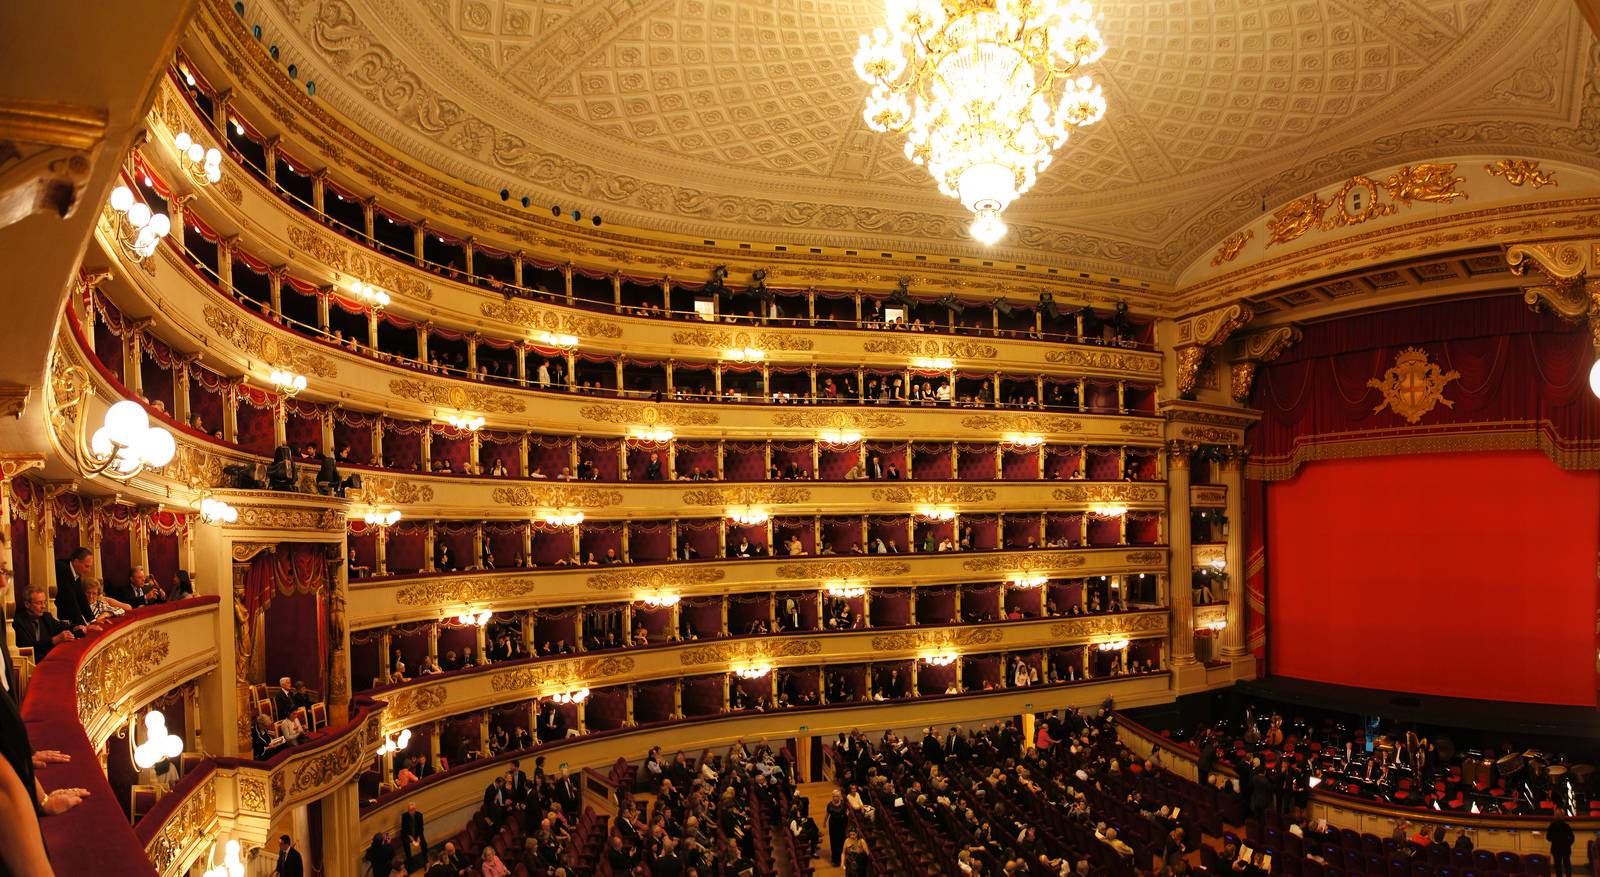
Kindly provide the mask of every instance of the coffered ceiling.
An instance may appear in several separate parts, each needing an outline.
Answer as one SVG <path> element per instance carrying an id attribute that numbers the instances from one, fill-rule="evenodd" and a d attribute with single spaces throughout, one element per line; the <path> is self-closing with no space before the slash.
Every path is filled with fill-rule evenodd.
<path id="1" fill-rule="evenodd" d="M 865 90 L 851 69 L 856 38 L 880 21 L 882 0 L 263 0 L 246 12 L 317 87 L 317 98 L 378 139 L 460 180 L 603 214 L 609 222 L 707 237 L 967 255 L 985 251 L 965 235 L 966 213 L 903 157 L 898 139 L 868 132 L 859 113 Z M 1033 190 L 1007 212 L 1013 231 L 993 255 L 1170 282 L 1242 223 L 1305 191 L 1386 165 L 1466 153 L 1557 159 L 1600 168 L 1600 51 L 1572 0 L 1099 0 L 1109 51 L 1096 70 L 1111 106 L 1105 120 L 1073 137 Z"/>

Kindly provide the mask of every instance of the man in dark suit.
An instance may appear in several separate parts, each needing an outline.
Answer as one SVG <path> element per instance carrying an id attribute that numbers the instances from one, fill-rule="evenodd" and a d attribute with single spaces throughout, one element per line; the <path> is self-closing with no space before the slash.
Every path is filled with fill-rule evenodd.
<path id="1" fill-rule="evenodd" d="M 415 871 L 422 867 L 427 854 L 428 846 L 425 835 L 425 822 L 423 814 L 418 810 L 415 804 L 408 804 L 406 811 L 400 817 L 400 834 L 408 871 Z"/>
<path id="2" fill-rule="evenodd" d="M 47 597 L 43 588 L 36 587 L 29 589 L 23 600 L 19 601 L 19 613 L 13 624 L 18 648 L 32 648 L 36 663 L 43 660 L 54 646 L 74 639 L 75 635 L 70 625 L 49 614 Z"/>
<path id="3" fill-rule="evenodd" d="M 151 579 L 143 566 L 135 566 L 131 572 L 127 584 L 119 586 L 109 584 L 106 590 L 109 595 L 135 608 L 162 602 L 165 597 L 160 587 Z"/>
<path id="4" fill-rule="evenodd" d="M 273 690 L 273 701 L 277 719 L 281 721 L 289 717 L 296 709 L 292 679 L 288 677 L 280 677 L 278 687 Z"/>
<path id="5" fill-rule="evenodd" d="M 300 853 L 293 847 L 293 843 L 289 835 L 280 835 L 280 847 L 274 873 L 275 877 L 304 877 L 304 867 Z"/>
<path id="6" fill-rule="evenodd" d="M 93 554 L 86 548 L 81 547 L 74 550 L 66 561 L 58 563 L 56 582 L 56 617 L 71 626 L 92 624 L 94 616 L 87 600 L 83 582 L 92 570 Z"/>

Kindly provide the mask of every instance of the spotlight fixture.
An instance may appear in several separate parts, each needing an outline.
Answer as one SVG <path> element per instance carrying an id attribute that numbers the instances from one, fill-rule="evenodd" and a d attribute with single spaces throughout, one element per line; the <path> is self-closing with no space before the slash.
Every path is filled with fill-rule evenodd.
<path id="1" fill-rule="evenodd" d="M 596 215 L 597 216 L 592 217 L 592 224 L 596 227 L 602 226 L 602 220 L 600 216 Z"/>
<path id="2" fill-rule="evenodd" d="M 502 201 L 508 201 L 510 198 L 510 194 L 509 190 L 504 188 L 499 191 L 499 196 Z"/>
<path id="3" fill-rule="evenodd" d="M 558 205 L 553 205 L 551 208 L 552 215 L 559 218 L 562 214 L 562 208 Z"/>
<path id="4" fill-rule="evenodd" d="M 221 178 L 220 162 L 222 157 L 220 151 L 214 147 L 207 149 L 198 142 L 186 131 L 179 131 L 174 140 L 174 145 L 184 169 L 198 185 L 205 186 L 219 182 Z"/>
<path id="5" fill-rule="evenodd" d="M 123 400 L 111 406 L 106 413 L 104 423 L 85 443 L 79 429 L 79 462 L 87 476 L 92 477 L 103 474 L 116 480 L 128 480 L 148 468 L 160 468 L 173 459 L 176 449 L 172 434 L 164 428 L 150 425 L 149 416 L 138 402 Z M 79 417 L 82 425 L 87 418 Z"/>
<path id="6" fill-rule="evenodd" d="M 199 512 L 202 522 L 209 524 L 231 524 L 237 522 L 239 514 L 237 509 L 226 502 L 209 497 L 202 497 L 199 504 Z"/>
<path id="7" fill-rule="evenodd" d="M 285 369 L 274 369 L 271 374 L 269 380 L 280 393 L 287 397 L 293 397 L 305 389 L 307 385 L 307 377 Z"/>
<path id="8" fill-rule="evenodd" d="M 573 221 L 579 221 L 582 215 L 580 210 L 574 209 L 570 214 Z"/>
<path id="9" fill-rule="evenodd" d="M 527 196 L 523 196 L 521 199 L 521 203 L 524 208 L 527 208 L 531 206 L 531 198 Z"/>
<path id="10" fill-rule="evenodd" d="M 111 192 L 109 205 L 117 215 L 115 222 L 118 242 L 132 261 L 141 262 L 153 253 L 160 240 L 170 233 L 171 219 L 166 213 L 154 213 L 148 205 L 136 199 L 131 189 L 120 184 Z"/>
<path id="11" fill-rule="evenodd" d="M 133 749 L 133 759 L 135 766 L 142 770 L 151 768 L 162 761 L 180 756 L 183 751 L 183 739 L 168 732 L 164 716 L 159 710 L 151 710 L 145 717 L 146 741 Z"/>

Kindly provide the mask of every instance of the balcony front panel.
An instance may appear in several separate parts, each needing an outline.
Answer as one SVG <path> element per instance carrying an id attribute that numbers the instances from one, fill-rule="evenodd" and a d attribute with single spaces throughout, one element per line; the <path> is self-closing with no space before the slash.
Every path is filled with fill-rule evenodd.
<path id="1" fill-rule="evenodd" d="M 219 658 L 218 639 L 218 597 L 198 597 L 165 611 L 134 611 L 130 620 L 124 621 L 93 642 L 78 664 L 76 683 L 78 717 L 93 746 L 99 750 L 112 735 L 126 729 L 129 720 L 141 707 L 217 667 Z"/>
<path id="2" fill-rule="evenodd" d="M 608 567 L 564 567 L 546 570 L 506 570 L 437 574 L 389 579 L 351 580 L 348 610 L 352 630 L 458 614 L 464 605 L 497 612 L 633 599 L 636 594 L 669 590 L 684 597 L 821 587 L 827 582 L 847 581 L 867 586 L 899 587 L 997 580 L 1024 574 L 1069 575 L 1076 577 L 1165 572 L 1168 554 L 1166 547 L 1121 547 L 1097 549 L 975 552 L 836 557 L 784 557 Z"/>

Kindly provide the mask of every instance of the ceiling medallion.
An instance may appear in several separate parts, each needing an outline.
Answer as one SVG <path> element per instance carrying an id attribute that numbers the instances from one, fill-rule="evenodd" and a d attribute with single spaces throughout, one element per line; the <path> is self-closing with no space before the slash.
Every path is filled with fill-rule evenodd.
<path id="1" fill-rule="evenodd" d="M 960 200 L 976 216 L 969 229 L 976 240 L 992 245 L 1007 233 L 1001 212 L 1030 188 L 1068 138 L 1070 127 L 1093 124 L 1106 113 L 1101 87 L 1087 75 L 1074 76 L 1079 67 L 1099 59 L 1106 52 L 1089 3 L 1078 0 L 889 0 L 885 26 L 861 37 L 854 64 L 859 77 L 873 87 L 866 101 L 865 120 L 873 131 L 905 133 L 907 158 L 928 168 L 943 194 Z"/>

